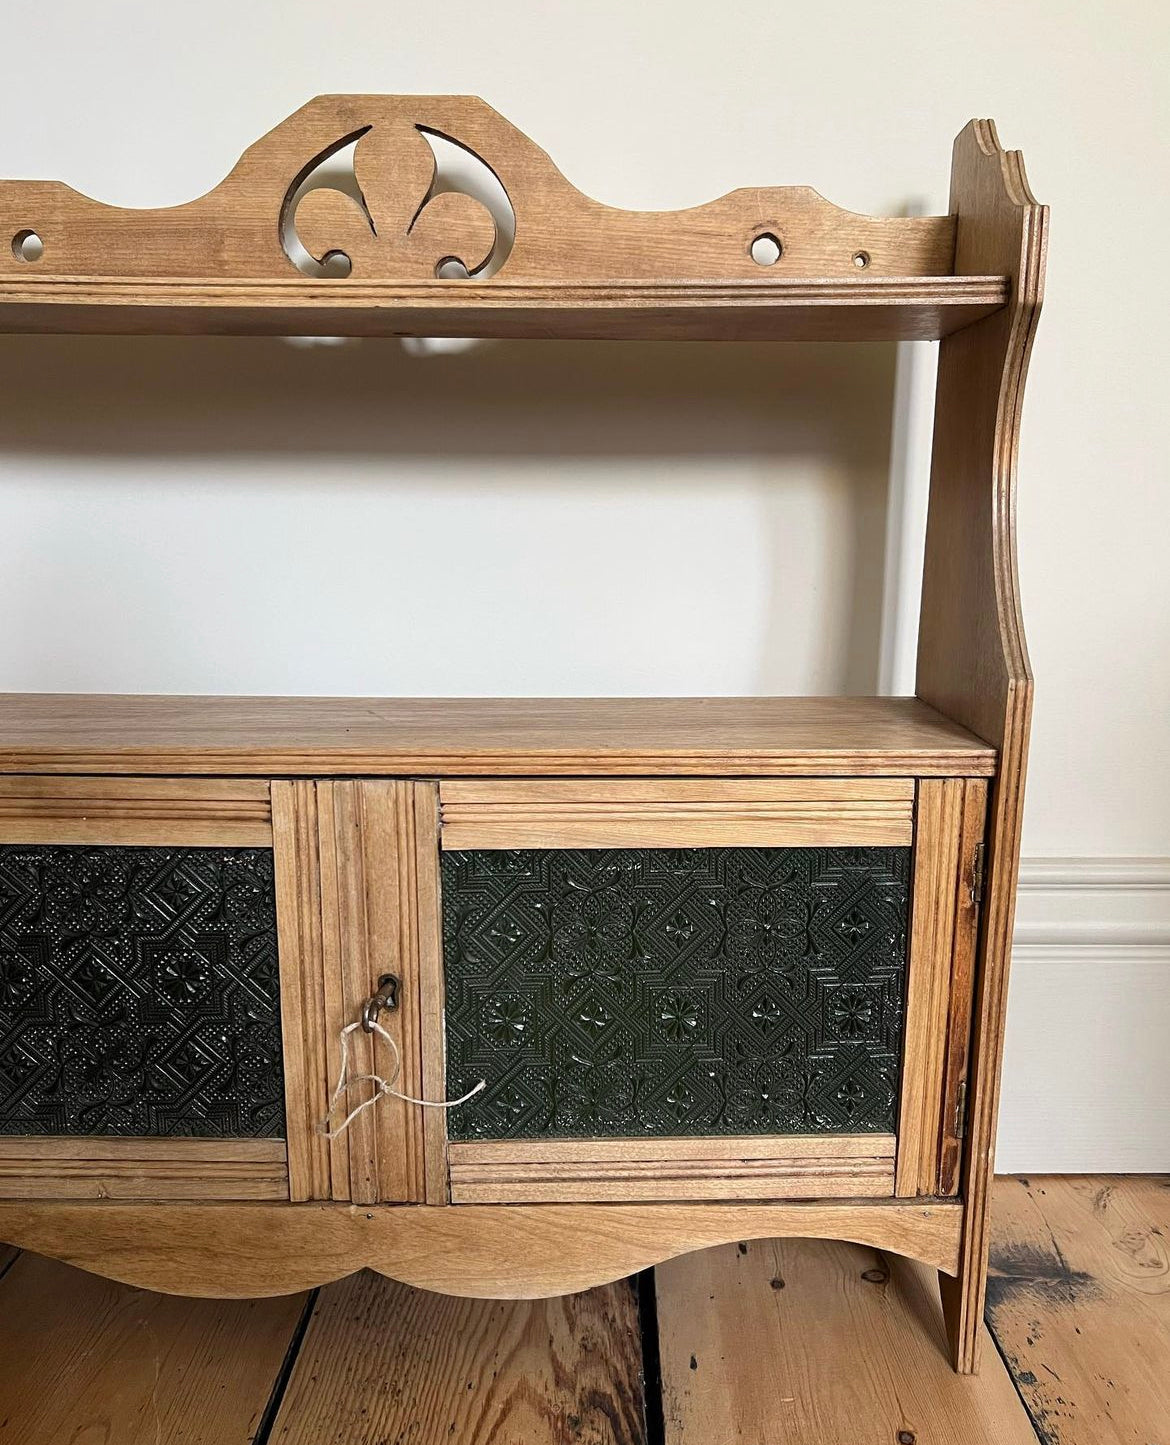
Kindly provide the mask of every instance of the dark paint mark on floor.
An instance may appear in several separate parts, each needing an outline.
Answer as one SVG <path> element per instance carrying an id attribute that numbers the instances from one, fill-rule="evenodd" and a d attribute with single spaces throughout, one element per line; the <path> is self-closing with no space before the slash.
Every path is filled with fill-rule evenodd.
<path id="1" fill-rule="evenodd" d="M 1031 1294 L 1049 1307 L 1056 1305 L 1070 1305 L 1102 1297 L 1101 1286 L 1092 1274 L 1071 1269 L 1057 1245 L 1049 1250 L 1022 1241 L 1002 1241 L 991 1250 L 991 1276 L 988 1281 L 988 1311 L 993 1315 L 1001 1304 Z"/>
<path id="2" fill-rule="evenodd" d="M 1020 1401 L 1027 1415 L 1039 1445 L 1061 1445 L 1061 1436 L 1048 1408 L 1022 1387 L 1036 1382 L 1036 1377 L 1029 1371 L 1022 1369 L 1020 1360 L 1004 1348 L 992 1327 L 990 1330 L 992 1341 L 1006 1367 Z"/>

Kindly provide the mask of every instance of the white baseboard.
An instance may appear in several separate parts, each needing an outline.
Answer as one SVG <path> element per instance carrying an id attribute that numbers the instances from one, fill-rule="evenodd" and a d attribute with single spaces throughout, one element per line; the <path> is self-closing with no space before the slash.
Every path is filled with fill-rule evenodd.
<path id="1" fill-rule="evenodd" d="M 996 1168 L 1002 1172 L 1170 1172 L 1170 858 L 1051 858 L 1023 860 L 1017 911 Z"/>

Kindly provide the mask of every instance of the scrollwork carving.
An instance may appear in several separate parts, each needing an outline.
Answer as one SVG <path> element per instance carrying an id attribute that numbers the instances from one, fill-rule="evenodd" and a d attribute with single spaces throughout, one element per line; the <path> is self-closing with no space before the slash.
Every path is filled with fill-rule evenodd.
<path id="1" fill-rule="evenodd" d="M 359 200 L 330 184 L 310 190 L 296 201 L 297 185 L 285 199 L 285 209 L 306 252 L 323 265 L 329 257 L 345 256 L 351 273 L 364 279 L 382 276 L 430 278 L 437 275 L 447 262 L 458 262 L 470 276 L 479 273 L 491 259 L 497 243 L 497 227 L 490 210 L 477 199 L 461 191 L 437 189 L 439 177 L 435 155 L 422 128 L 403 119 L 366 127 L 355 139 L 354 174 Z M 309 173 L 340 147 L 334 146 L 313 160 Z"/>
<path id="2" fill-rule="evenodd" d="M 314 99 L 250 147 L 220 186 L 186 205 L 129 211 L 106 206 L 56 182 L 0 181 L 0 277 L 53 281 L 64 277 L 189 279 L 207 282 L 297 281 L 284 239 L 289 222 L 314 258 L 344 252 L 356 279 L 389 283 L 433 282 L 442 262 L 457 258 L 473 278 L 494 261 L 487 284 L 594 286 L 650 281 L 659 284 L 746 282 L 771 285 L 795 278 L 946 276 L 953 271 L 955 232 L 950 216 L 899 218 L 857 215 L 837 207 L 805 186 L 739 189 L 704 205 L 669 212 L 627 211 L 597 202 L 574 187 L 537 145 L 476 96 L 333 95 Z M 450 142 L 477 159 L 499 182 L 515 215 L 515 241 L 501 266 L 509 242 L 480 198 L 443 183 L 428 136 Z M 322 161 L 354 141 L 355 198 L 329 185 L 304 190 L 304 181 Z M 33 259 L 25 238 L 34 237 L 42 248 Z M 769 256 L 761 260 L 760 240 L 771 240 Z"/>

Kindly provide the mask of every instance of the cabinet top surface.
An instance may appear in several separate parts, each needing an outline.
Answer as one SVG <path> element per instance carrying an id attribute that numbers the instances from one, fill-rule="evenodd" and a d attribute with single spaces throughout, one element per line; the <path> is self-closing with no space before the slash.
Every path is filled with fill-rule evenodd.
<path id="1" fill-rule="evenodd" d="M 995 750 L 916 698 L 833 698 L 393 699 L 34 694 L 0 694 L 0 772 L 279 775 L 817 775 L 990 775 L 995 769 Z"/>

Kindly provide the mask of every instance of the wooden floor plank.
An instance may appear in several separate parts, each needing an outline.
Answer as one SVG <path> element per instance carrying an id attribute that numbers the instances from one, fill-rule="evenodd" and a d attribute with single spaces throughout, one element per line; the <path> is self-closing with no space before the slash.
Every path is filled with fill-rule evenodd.
<path id="1" fill-rule="evenodd" d="M 417 1445 L 645 1445 L 637 1301 L 630 1283 L 624 1282 L 562 1299 L 513 1302 L 466 1300 L 418 1291 L 367 1272 L 325 1287 L 320 1294 L 271 1435 L 272 1445 L 353 1445 L 357 1442 L 408 1442 Z"/>
<path id="2" fill-rule="evenodd" d="M 975 1445 L 1035 1445 L 1035 1436 L 1012 1382 L 993 1347 L 986 1349 L 982 1374 L 975 1378 L 955 1376 L 946 1353 L 936 1277 L 924 1266 L 853 1244 L 792 1240 L 732 1245 L 676 1259 L 656 1270 L 666 1445 Z"/>
<path id="3" fill-rule="evenodd" d="M 8 1445 L 159 1445 L 243 1445 L 253 1439 L 305 1306 L 305 1296 L 225 1302 L 163 1296 L 112 1283 L 51 1260 L 24 1253 L 0 1280 L 0 1443 Z"/>
<path id="4" fill-rule="evenodd" d="M 1036 1445 L 1166 1445 L 1170 1440 L 1170 1179 L 1137 1177 L 1001 1180 L 997 1185 L 989 1315 L 1001 1352 L 988 1346 L 980 1378 L 956 1378 L 944 1354 L 937 1288 L 928 1269 L 859 1246 L 811 1241 L 757 1242 L 683 1257 L 656 1272 L 667 1445 Z M 637 1301 L 628 1283 L 561 1300 L 493 1304 L 425 1294 L 367 1273 L 322 1290 L 270 1434 L 278 1445 L 351 1445 L 385 1441 L 435 1445 L 646 1445 Z M 254 1438 L 304 1311 L 306 1297 L 244 1301 L 185 1300 L 139 1291 L 0 1245 L 0 1445 L 158 1445 L 243 1445 Z"/>
<path id="5" fill-rule="evenodd" d="M 998 1179 L 996 1186 L 987 1317 L 1044 1445 L 1163 1445 L 1170 1440 L 1170 1178 L 1153 1176 L 1106 1177 Z"/>

